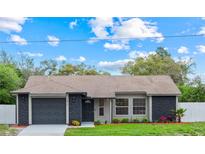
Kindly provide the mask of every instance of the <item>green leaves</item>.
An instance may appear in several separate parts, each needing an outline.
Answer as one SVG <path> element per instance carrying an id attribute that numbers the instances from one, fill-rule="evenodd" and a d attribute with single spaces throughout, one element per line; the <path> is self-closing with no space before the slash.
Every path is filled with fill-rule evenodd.
<path id="1" fill-rule="evenodd" d="M 10 91 L 15 90 L 20 87 L 20 86 L 22 82 L 22 81 L 18 76 L 16 69 L 10 65 L 4 64 L 0 64 L 0 103 L 13 103 L 14 100 L 10 93 Z"/>
<path id="2" fill-rule="evenodd" d="M 186 112 L 186 109 L 182 108 L 180 108 L 175 111 L 173 110 L 171 111 L 175 114 L 178 121 L 179 122 L 181 122 L 181 118 L 183 117 L 185 112 Z"/>
<path id="3" fill-rule="evenodd" d="M 187 84 L 179 85 L 178 88 L 179 88 L 181 92 L 181 96 L 179 97 L 179 101 L 182 102 L 204 102 L 205 100 L 205 85 L 204 85 L 199 77 L 196 77 L 193 81 Z"/>
<path id="4" fill-rule="evenodd" d="M 75 65 L 70 64 L 66 64 L 60 67 L 62 68 L 59 69 L 59 73 L 57 74 L 62 75 L 110 75 L 109 73 L 101 71 L 97 71 L 95 67 L 93 67 L 86 65 L 82 63 L 81 64 Z"/>
<path id="5" fill-rule="evenodd" d="M 175 83 L 181 84 L 187 81 L 187 74 L 191 72 L 192 64 L 192 62 L 191 61 L 187 63 L 176 62 L 171 56 L 168 52 L 168 51 L 161 47 L 160 47 L 156 49 L 156 54 L 152 55 L 147 56 L 149 57 L 143 58 L 139 57 L 135 59 L 135 62 L 131 62 L 124 66 L 122 73 L 127 73 L 133 75 L 167 75 L 171 76 Z"/>

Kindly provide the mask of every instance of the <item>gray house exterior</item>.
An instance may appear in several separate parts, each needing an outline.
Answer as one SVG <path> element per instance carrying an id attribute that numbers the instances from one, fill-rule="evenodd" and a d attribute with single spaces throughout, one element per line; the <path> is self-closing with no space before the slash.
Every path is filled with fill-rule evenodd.
<path id="1" fill-rule="evenodd" d="M 103 123 L 111 123 L 113 118 L 127 118 L 130 120 L 137 118 L 139 119 L 146 118 L 151 121 L 155 121 L 159 120 L 160 116 L 165 115 L 165 116 L 172 115 L 170 110 L 176 110 L 178 102 L 178 98 L 180 92 L 172 80 L 169 76 L 96 76 L 92 75 L 90 76 L 31 76 L 26 84 L 24 88 L 11 92 L 16 95 L 17 113 L 17 124 L 21 125 L 38 124 L 69 124 L 73 120 L 78 120 L 81 122 L 91 122 L 99 120 Z"/>

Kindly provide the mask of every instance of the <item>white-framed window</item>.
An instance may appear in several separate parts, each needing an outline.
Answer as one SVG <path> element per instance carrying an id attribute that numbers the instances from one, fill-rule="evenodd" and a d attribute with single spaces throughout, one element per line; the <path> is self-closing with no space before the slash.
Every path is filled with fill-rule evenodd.
<path id="1" fill-rule="evenodd" d="M 133 98 L 133 114 L 141 115 L 145 115 L 146 113 L 146 99 L 144 98 Z"/>
<path id="2" fill-rule="evenodd" d="M 104 116 L 104 99 L 99 99 L 99 116 Z"/>
<path id="3" fill-rule="evenodd" d="M 128 106 L 129 102 L 128 104 L 129 100 L 126 98 L 118 98 L 117 100 L 116 98 L 115 107 L 116 115 L 128 115 Z"/>

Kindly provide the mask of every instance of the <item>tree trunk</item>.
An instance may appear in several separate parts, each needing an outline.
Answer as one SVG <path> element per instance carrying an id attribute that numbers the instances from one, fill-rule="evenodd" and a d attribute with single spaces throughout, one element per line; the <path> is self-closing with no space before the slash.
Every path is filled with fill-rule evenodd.
<path id="1" fill-rule="evenodd" d="M 178 122 L 181 123 L 181 117 L 179 115 L 178 119 Z"/>

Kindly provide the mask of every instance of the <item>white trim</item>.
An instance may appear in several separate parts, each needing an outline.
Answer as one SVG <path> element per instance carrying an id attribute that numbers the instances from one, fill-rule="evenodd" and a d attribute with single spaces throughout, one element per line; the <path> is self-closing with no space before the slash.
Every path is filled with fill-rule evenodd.
<path id="1" fill-rule="evenodd" d="M 114 115 L 116 116 L 120 116 L 118 117 L 123 116 L 121 117 L 125 116 L 129 116 L 130 114 L 130 97 L 118 97 L 115 99 L 114 110 Z M 118 99 L 127 99 L 128 101 L 128 106 L 116 106 L 116 100 Z M 126 107 L 128 108 L 128 114 L 116 114 L 116 108 L 119 107 L 123 107 L 121 108 Z"/>
<path id="2" fill-rule="evenodd" d="M 149 96 L 149 121 L 152 121 L 152 96 Z"/>
<path id="3" fill-rule="evenodd" d="M 69 124 L 69 94 L 66 94 L 66 124 Z"/>
<path id="4" fill-rule="evenodd" d="M 147 105 L 147 97 L 144 95 L 119 95 L 114 99 L 115 101 L 114 100 L 113 112 L 113 116 L 116 117 L 120 117 L 118 118 L 123 117 L 131 117 L 131 118 L 136 116 L 140 117 L 144 117 L 148 115 L 146 114 L 133 114 L 133 98 L 144 98 L 146 101 L 146 105 Z M 128 99 L 128 114 L 122 115 L 120 115 L 116 114 L 116 99 Z M 146 106 L 146 111 L 145 111 L 147 114 L 147 106 Z"/>
<path id="5" fill-rule="evenodd" d="M 106 99 L 103 99 L 103 106 L 100 106 L 100 100 L 99 98 L 98 107 L 98 116 L 100 117 L 104 117 L 105 115 L 105 105 Z M 100 115 L 100 108 L 103 108 L 103 115 Z"/>
<path id="6" fill-rule="evenodd" d="M 179 108 L 178 97 L 177 95 L 176 98 L 176 110 Z"/>
<path id="7" fill-rule="evenodd" d="M 67 96 L 65 95 L 55 95 L 57 94 L 49 95 L 44 95 L 34 94 L 30 94 L 32 98 L 64 98 Z"/>
<path id="8" fill-rule="evenodd" d="M 180 96 L 180 94 L 147 94 L 147 96 Z"/>
<path id="9" fill-rule="evenodd" d="M 19 108 L 18 97 L 18 93 L 16 96 L 16 123 L 19 124 Z"/>
<path id="10" fill-rule="evenodd" d="M 131 109 L 132 113 L 130 113 L 134 116 L 146 116 L 147 114 L 147 98 L 146 97 L 144 98 L 139 98 L 133 97 L 131 102 L 133 102 L 131 103 L 132 107 L 132 111 Z M 134 114 L 133 111 L 134 106 L 133 103 L 134 105 L 133 100 L 134 99 L 144 99 L 145 101 L 145 114 Z"/>
<path id="11" fill-rule="evenodd" d="M 28 98 L 29 96 L 28 100 L 29 98 L 28 104 L 29 102 L 28 106 L 29 110 L 28 108 L 29 114 L 29 124 L 32 124 L 32 101 L 31 96 L 32 95 L 28 94 Z"/>
<path id="12" fill-rule="evenodd" d="M 112 121 L 112 99 L 110 99 L 110 124 Z"/>

